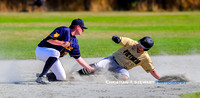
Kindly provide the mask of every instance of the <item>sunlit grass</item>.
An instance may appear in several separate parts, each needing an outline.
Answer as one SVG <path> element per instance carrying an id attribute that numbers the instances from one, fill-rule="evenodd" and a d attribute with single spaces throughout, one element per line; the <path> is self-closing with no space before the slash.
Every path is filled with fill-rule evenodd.
<path id="1" fill-rule="evenodd" d="M 184 94 L 181 95 L 180 94 L 181 98 L 199 98 L 200 96 L 200 92 L 196 92 L 198 93 L 194 93 Z"/>
<path id="2" fill-rule="evenodd" d="M 200 39 L 200 16 L 199 12 L 172 12 L 174 13 L 166 12 L 102 12 L 98 13 L 88 12 L 52 12 L 48 13 L 0 13 L 0 40 L 0 58 L 3 59 L 31 59 L 35 58 L 35 49 L 38 43 L 50 33 L 58 26 L 69 26 L 71 22 L 74 18 L 80 18 L 85 21 L 85 25 L 89 28 L 80 36 L 78 36 L 81 53 L 82 57 L 103 57 L 107 56 L 112 55 L 112 53 L 118 50 L 121 46 L 116 44 L 110 39 L 114 35 L 129 37 L 135 40 L 137 40 L 145 36 L 151 36 L 155 40 L 155 44 L 149 52 L 152 55 L 161 55 L 165 54 L 174 55 L 193 54 L 200 53 L 200 44 L 198 43 Z"/>

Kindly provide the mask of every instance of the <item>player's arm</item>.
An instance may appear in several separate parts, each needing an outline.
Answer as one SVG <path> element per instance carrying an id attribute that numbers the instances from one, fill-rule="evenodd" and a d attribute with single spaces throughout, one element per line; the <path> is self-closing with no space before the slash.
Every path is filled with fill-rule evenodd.
<path id="1" fill-rule="evenodd" d="M 53 39 L 50 39 L 46 41 L 49 43 L 55 45 L 66 47 L 70 46 L 70 43 L 67 41 L 65 42 Z"/>
<path id="2" fill-rule="evenodd" d="M 160 75 L 156 72 L 158 71 L 154 70 L 150 72 L 152 76 L 156 78 L 157 79 L 161 78 L 160 77 Z"/>
<path id="3" fill-rule="evenodd" d="M 89 63 L 88 65 L 82 57 L 80 57 L 75 60 L 83 67 L 87 69 L 91 72 L 95 69 L 94 68 L 90 66 L 89 67 Z"/>
<path id="4" fill-rule="evenodd" d="M 61 46 L 66 47 L 70 46 L 70 42 L 69 44 L 70 38 L 70 33 L 68 32 L 70 32 L 68 28 L 59 27 L 55 29 L 48 37 L 48 38 L 47 42 L 51 44 Z M 64 41 L 56 40 L 59 39 L 61 37 L 64 36 L 64 39 L 61 39 Z M 61 30 L 64 30 L 62 33 Z"/>
<path id="5" fill-rule="evenodd" d="M 157 72 L 153 66 L 150 58 L 148 57 L 150 59 L 146 59 L 146 61 L 144 61 L 141 65 L 144 70 L 148 73 L 150 72 L 153 77 L 157 79 L 161 78 L 160 77 L 160 76 Z"/>
<path id="6" fill-rule="evenodd" d="M 133 44 L 133 40 L 129 38 L 125 37 L 113 36 L 112 39 L 115 43 L 119 44 L 125 47 L 128 46 L 132 46 Z"/>

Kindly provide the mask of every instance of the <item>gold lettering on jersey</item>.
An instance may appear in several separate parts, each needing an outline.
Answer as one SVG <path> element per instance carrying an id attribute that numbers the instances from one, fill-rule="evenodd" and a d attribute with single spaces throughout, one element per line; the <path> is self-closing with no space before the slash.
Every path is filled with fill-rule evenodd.
<path id="1" fill-rule="evenodd" d="M 56 37 L 60 36 L 60 34 L 56 32 L 54 35 L 54 37 L 58 38 Z"/>
<path id="2" fill-rule="evenodd" d="M 66 47 L 64 48 L 70 51 L 74 48 L 70 46 L 68 47 Z"/>
<path id="3" fill-rule="evenodd" d="M 69 53 L 67 52 L 66 52 L 62 55 L 65 56 Z"/>
<path id="4" fill-rule="evenodd" d="M 133 55 L 127 50 L 126 49 L 123 53 L 124 55 L 136 64 L 137 64 L 141 61 Z"/>

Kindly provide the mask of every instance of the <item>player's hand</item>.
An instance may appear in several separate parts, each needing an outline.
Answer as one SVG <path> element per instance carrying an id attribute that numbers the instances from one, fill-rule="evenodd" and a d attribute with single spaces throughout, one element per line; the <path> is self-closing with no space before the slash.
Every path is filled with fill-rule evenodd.
<path id="1" fill-rule="evenodd" d="M 70 45 L 71 44 L 67 41 L 65 42 L 63 42 L 62 46 L 65 47 L 69 47 Z"/>
<path id="2" fill-rule="evenodd" d="M 116 36 L 113 36 L 112 39 L 116 44 L 117 42 L 117 44 L 121 42 L 121 41 L 120 37 Z"/>
<path id="3" fill-rule="evenodd" d="M 94 71 L 94 67 L 92 67 L 88 68 L 88 69 L 90 73 Z"/>

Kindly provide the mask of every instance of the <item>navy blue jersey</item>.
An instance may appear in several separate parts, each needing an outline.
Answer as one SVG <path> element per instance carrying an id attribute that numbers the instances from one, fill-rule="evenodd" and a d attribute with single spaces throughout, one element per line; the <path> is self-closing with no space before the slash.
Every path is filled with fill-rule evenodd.
<path id="1" fill-rule="evenodd" d="M 67 27 L 61 26 L 63 27 L 59 27 L 54 30 L 51 34 L 41 41 L 38 45 L 40 47 L 44 47 L 53 48 L 59 51 L 60 53 L 60 57 L 62 57 L 66 55 L 67 53 L 71 54 L 69 55 L 73 57 L 76 59 L 80 57 L 80 52 L 78 43 L 78 39 L 74 36 L 71 35 L 71 29 Z M 48 40 L 51 39 L 62 41 L 64 42 L 68 41 L 70 42 L 70 46 L 69 47 L 65 47 L 56 45 L 53 45 L 47 42 L 47 40 Z"/>

